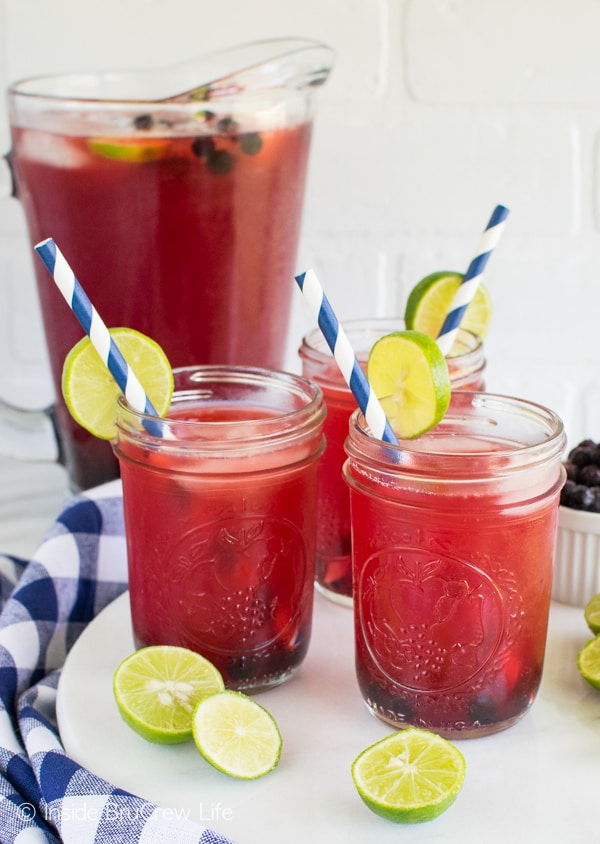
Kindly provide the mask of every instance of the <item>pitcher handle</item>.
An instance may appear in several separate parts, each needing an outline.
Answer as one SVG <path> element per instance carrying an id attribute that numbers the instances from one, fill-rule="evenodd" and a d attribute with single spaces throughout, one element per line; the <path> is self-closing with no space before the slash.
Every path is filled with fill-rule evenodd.
<path id="1" fill-rule="evenodd" d="M 62 453 L 55 423 L 52 406 L 38 410 L 31 410 L 18 407 L 0 398 L 0 451 L 7 456 L 27 461 L 61 462 Z M 0 198 L 17 197 L 16 183 L 11 162 L 11 152 L 0 156 Z"/>
<path id="2" fill-rule="evenodd" d="M 54 418 L 52 406 L 39 410 L 30 410 L 21 408 L 0 399 L 0 450 L 6 455 L 17 459 L 35 462 L 49 462 L 58 463 L 62 462 L 60 444 Z"/>
<path id="3" fill-rule="evenodd" d="M 0 198 L 17 197 L 17 193 L 16 182 L 12 165 L 12 155 L 10 151 L 0 157 Z"/>

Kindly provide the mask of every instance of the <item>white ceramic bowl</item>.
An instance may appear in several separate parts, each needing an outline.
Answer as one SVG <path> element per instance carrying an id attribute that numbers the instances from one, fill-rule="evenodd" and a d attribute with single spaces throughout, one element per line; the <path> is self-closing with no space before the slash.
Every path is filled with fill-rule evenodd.
<path id="1" fill-rule="evenodd" d="M 584 607 L 592 596 L 600 592 L 600 513 L 593 513 L 560 506 L 559 511 L 557 540 L 555 553 L 552 598 L 563 603 Z"/>

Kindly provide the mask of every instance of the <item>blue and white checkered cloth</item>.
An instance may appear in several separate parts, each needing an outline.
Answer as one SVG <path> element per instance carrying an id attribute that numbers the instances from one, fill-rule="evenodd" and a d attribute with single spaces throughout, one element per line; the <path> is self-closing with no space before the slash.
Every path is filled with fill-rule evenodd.
<path id="1" fill-rule="evenodd" d="M 75 497 L 64 509 L 30 562 L 0 555 L 0 841 L 4 844 L 39 844 L 43 842 L 77 844 L 132 843 L 147 844 L 228 844 L 229 839 L 196 823 L 173 819 L 169 812 L 98 777 L 67 756 L 58 734 L 55 707 L 58 681 L 67 653 L 87 624 L 128 587 L 125 565 L 122 499 L 113 485 L 107 485 L 105 494 Z"/>

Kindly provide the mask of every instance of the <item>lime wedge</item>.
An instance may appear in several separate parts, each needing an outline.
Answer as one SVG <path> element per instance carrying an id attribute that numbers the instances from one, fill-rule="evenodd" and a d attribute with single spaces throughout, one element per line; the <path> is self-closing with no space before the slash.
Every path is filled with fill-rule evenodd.
<path id="1" fill-rule="evenodd" d="M 114 439 L 116 435 L 115 421 L 117 397 L 121 395 L 120 389 L 93 346 L 88 337 L 84 337 L 71 349 L 64 362 L 62 376 L 62 392 L 66 405 L 74 419 L 96 437 L 108 440 Z M 146 335 L 128 328 L 112 328 L 110 333 L 121 352 L 137 376 L 158 414 L 163 416 L 169 408 L 174 384 L 171 366 L 160 346 Z"/>
<path id="2" fill-rule="evenodd" d="M 463 276 L 459 273 L 448 271 L 443 271 L 430 274 L 421 280 L 410 293 L 406 303 L 404 319 L 407 328 L 420 331 L 435 339 L 438 335 Z M 488 331 L 492 312 L 490 296 L 484 285 L 480 283 L 471 302 L 465 312 L 460 325 L 481 338 L 485 337 Z"/>
<path id="3" fill-rule="evenodd" d="M 232 777 L 249 780 L 258 778 L 270 772 L 279 762 L 282 740 L 277 724 L 269 712 L 249 697 L 240 692 L 229 690 L 212 696 L 201 701 L 196 708 L 193 718 L 193 737 L 199 752 L 214 767 Z"/>
<path id="4" fill-rule="evenodd" d="M 584 618 L 589 628 L 595 635 L 600 633 L 600 592 L 591 598 L 584 609 Z"/>
<path id="5" fill-rule="evenodd" d="M 399 823 L 416 823 L 430 820 L 440 815 L 454 802 L 463 784 L 466 768 L 465 760 L 457 748 L 446 740 L 428 731 L 414 728 L 409 728 L 395 733 L 367 748 L 354 760 L 351 770 L 354 784 L 362 800 L 374 812 L 389 820 Z"/>
<path id="6" fill-rule="evenodd" d="M 375 394 L 380 400 L 387 418 L 399 439 L 412 439 L 421 435 L 441 421 L 448 407 L 451 397 L 449 372 L 446 361 L 436 342 L 423 333 L 409 330 L 386 335 L 375 342 L 369 354 L 367 365 L 367 377 Z"/>
<path id="7" fill-rule="evenodd" d="M 90 138 L 87 142 L 88 147 L 95 155 L 114 160 L 130 162 L 144 162 L 153 161 L 163 158 L 167 152 L 170 145 L 170 140 L 161 138 L 140 138 L 123 141 L 119 141 L 108 138 Z"/>
<path id="8" fill-rule="evenodd" d="M 192 735 L 192 720 L 195 707 L 199 701 L 224 689 L 223 678 L 215 666 L 202 656 L 185 648 L 174 646 L 150 646 L 136 651 L 121 662 L 114 675 L 113 684 L 114 695 L 121 717 L 133 730 L 148 741 L 164 744 L 174 744 L 189 740 Z"/>
<path id="9" fill-rule="evenodd" d="M 579 652 L 577 656 L 577 667 L 582 677 L 595 688 L 600 689 L 600 634 L 587 643 Z"/>

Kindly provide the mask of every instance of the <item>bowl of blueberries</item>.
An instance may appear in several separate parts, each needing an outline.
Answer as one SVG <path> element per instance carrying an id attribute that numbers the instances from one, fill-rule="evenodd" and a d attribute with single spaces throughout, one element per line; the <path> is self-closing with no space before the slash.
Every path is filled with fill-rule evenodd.
<path id="1" fill-rule="evenodd" d="M 591 596 L 600 592 L 600 444 L 590 439 L 586 439 L 570 450 L 564 463 L 567 478 L 561 491 L 552 594 L 553 599 L 568 604 L 584 607 Z"/>

